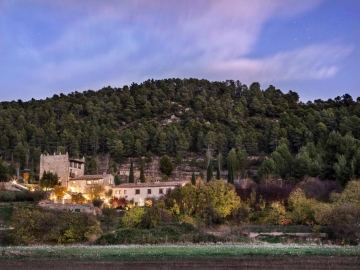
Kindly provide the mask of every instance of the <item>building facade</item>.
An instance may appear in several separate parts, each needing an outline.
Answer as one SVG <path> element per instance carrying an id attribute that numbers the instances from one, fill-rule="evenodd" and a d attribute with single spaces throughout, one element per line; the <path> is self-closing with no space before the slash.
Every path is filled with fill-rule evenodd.
<path id="1" fill-rule="evenodd" d="M 133 201 L 135 205 L 140 206 L 144 206 L 146 199 L 157 199 L 169 193 L 177 187 L 181 187 L 185 185 L 189 181 L 169 182 L 163 182 L 155 181 L 157 182 L 141 183 L 140 182 L 134 183 L 125 183 L 117 186 L 111 185 L 105 186 L 106 190 L 112 189 L 112 193 L 114 198 L 124 198 L 129 201 Z"/>

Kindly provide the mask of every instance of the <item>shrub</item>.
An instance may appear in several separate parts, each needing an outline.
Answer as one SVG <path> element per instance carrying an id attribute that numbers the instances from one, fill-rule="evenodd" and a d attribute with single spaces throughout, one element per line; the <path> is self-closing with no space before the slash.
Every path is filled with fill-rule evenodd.
<path id="1" fill-rule="evenodd" d="M 307 178 L 307 179 L 299 183 L 298 186 L 300 188 L 304 191 L 305 196 L 310 199 L 314 199 L 319 200 L 328 201 L 331 193 L 334 192 L 341 192 L 341 188 L 340 184 L 336 181 L 324 180 L 322 181 L 318 179 L 314 178 Z"/>

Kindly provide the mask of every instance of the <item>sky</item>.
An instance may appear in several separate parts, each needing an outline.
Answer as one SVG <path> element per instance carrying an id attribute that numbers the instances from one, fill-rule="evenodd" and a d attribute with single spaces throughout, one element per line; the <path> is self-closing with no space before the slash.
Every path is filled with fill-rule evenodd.
<path id="1" fill-rule="evenodd" d="M 360 95 L 360 0 L 163 0 L 0 0 L 0 101 L 43 99 L 61 93 L 66 94 L 77 91 L 98 90 L 105 86 L 120 87 L 153 79 L 180 78 L 195 78 L 213 81 L 237 80 L 249 86 L 253 82 L 259 82 L 264 91 L 271 84 L 286 94 L 289 90 L 297 92 L 303 102 L 330 98 L 350 94 L 355 101 Z"/>

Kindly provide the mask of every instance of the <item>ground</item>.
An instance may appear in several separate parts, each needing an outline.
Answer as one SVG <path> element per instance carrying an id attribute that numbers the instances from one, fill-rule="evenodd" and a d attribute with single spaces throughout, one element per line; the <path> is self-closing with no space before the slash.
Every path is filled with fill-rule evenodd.
<path id="1" fill-rule="evenodd" d="M 222 269 L 289 269 L 293 270 L 300 269 L 309 269 L 313 270 L 318 269 L 359 269 L 360 265 L 360 257 L 324 256 L 306 256 L 304 257 L 255 257 L 233 258 L 209 259 L 184 259 L 162 260 L 107 261 L 82 261 L 60 260 L 49 260 L 45 261 L 40 259 L 31 260 L 9 261 L 2 261 L 0 268 L 5 270 L 20 269 L 25 269 L 29 270 L 36 269 L 54 269 L 52 270 L 85 269 L 95 270 L 104 269 L 129 269 L 133 270 L 140 269 L 158 270 L 173 269 L 185 269 L 190 270 L 195 269 L 197 270 Z"/>

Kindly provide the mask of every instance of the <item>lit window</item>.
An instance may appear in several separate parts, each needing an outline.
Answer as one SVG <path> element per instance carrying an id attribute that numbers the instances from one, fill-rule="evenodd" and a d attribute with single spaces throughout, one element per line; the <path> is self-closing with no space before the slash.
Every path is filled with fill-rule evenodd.
<path id="1" fill-rule="evenodd" d="M 138 194 L 136 195 L 140 194 L 140 189 L 135 189 L 135 194 Z"/>
<path id="2" fill-rule="evenodd" d="M 92 181 L 91 180 L 87 180 L 86 183 L 87 185 L 91 185 L 92 183 Z"/>
<path id="3" fill-rule="evenodd" d="M 95 183 L 93 184 L 98 184 L 100 182 L 97 180 L 92 181 Z"/>

